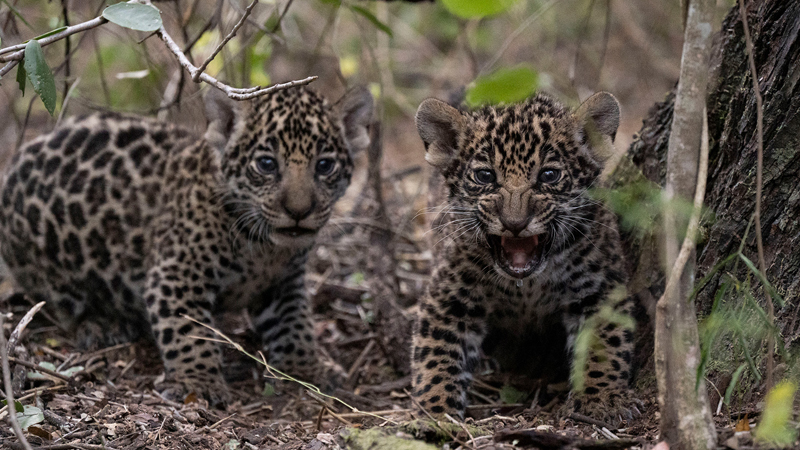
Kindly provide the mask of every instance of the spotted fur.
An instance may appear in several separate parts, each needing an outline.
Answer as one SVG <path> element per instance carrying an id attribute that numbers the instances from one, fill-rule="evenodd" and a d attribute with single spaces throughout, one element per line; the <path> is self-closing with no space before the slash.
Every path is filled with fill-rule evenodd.
<path id="1" fill-rule="evenodd" d="M 550 97 L 540 94 L 521 104 L 463 112 L 432 98 L 422 103 L 416 115 L 418 129 L 427 149 L 426 159 L 436 168 L 438 181 L 432 183 L 432 208 L 438 215 L 433 222 L 434 270 L 413 334 L 412 366 L 414 393 L 420 405 L 435 414 L 464 414 L 473 373 L 483 351 L 497 358 L 505 368 L 552 379 L 559 373 L 565 377 L 577 334 L 584 323 L 594 323 L 596 342 L 591 346 L 583 390 L 572 394 L 574 407 L 598 418 L 630 417 L 629 379 L 632 344 L 631 331 L 613 321 L 599 321 L 597 314 L 602 304 L 618 299 L 615 310 L 625 312 L 630 307 L 623 294 L 627 278 L 615 216 L 586 194 L 602 172 L 604 157 L 617 131 L 619 116 L 618 102 L 608 93 L 600 93 L 587 100 L 574 115 Z M 564 366 L 552 363 L 560 358 L 566 362 Z"/>
<path id="2" fill-rule="evenodd" d="M 46 300 L 64 323 L 91 339 L 111 343 L 152 335 L 159 347 L 168 377 L 216 402 L 227 396 L 221 373 L 220 348 L 204 338 L 214 338 L 213 332 L 190 321 L 187 316 L 211 325 L 214 312 L 248 309 L 268 353 L 271 366 L 308 379 L 317 370 L 318 360 L 304 284 L 305 261 L 317 233 L 330 216 L 333 205 L 349 184 L 353 166 L 350 154 L 368 145 L 366 127 L 372 115 L 372 99 L 366 90 L 355 90 L 333 107 L 307 87 L 296 87 L 235 105 L 218 95 L 208 95 L 209 128 L 202 140 L 177 127 L 144 118 L 107 113 L 73 119 L 22 147 L 5 177 L 0 210 L 0 249 L 18 286 L 29 295 Z"/>

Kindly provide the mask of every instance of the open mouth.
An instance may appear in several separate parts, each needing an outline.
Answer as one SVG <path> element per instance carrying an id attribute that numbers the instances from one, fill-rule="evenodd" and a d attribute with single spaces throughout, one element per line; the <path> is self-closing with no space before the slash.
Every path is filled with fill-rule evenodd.
<path id="1" fill-rule="evenodd" d="M 275 228 L 274 232 L 282 234 L 293 238 L 298 237 L 302 237 L 314 235 L 318 230 L 296 226 L 292 227 Z"/>
<path id="2" fill-rule="evenodd" d="M 512 277 L 521 279 L 531 275 L 542 262 L 544 234 L 541 234 L 528 237 L 519 238 L 515 238 L 493 235 L 488 236 L 489 244 L 496 264 Z"/>

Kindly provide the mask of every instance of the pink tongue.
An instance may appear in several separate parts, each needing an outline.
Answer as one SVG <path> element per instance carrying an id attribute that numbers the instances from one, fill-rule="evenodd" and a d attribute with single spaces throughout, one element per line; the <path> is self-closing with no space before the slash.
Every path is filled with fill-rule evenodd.
<path id="1" fill-rule="evenodd" d="M 513 238 L 501 237 L 501 246 L 512 268 L 524 269 L 533 257 L 533 254 L 538 246 L 538 235 L 525 238 Z"/>

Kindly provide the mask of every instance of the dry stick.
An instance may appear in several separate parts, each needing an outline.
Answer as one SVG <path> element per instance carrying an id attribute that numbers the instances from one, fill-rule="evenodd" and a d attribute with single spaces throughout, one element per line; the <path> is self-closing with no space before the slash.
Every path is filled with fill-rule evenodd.
<path id="1" fill-rule="evenodd" d="M 364 361 L 372 350 L 375 344 L 375 340 L 370 340 L 359 355 L 356 360 L 351 367 L 347 374 L 347 379 L 354 382 L 354 376 L 359 367 L 363 364 Z"/>
<path id="2" fill-rule="evenodd" d="M 95 28 L 109 21 L 101 16 L 94 19 L 75 25 L 67 27 L 65 30 L 47 37 L 37 40 L 42 47 L 51 44 L 67 37 L 73 34 Z M 24 43 L 0 49 L 0 62 L 18 61 L 24 59 L 24 50 L 27 44 Z"/>
<path id="3" fill-rule="evenodd" d="M 286 6 L 281 14 L 278 19 L 276 23 L 273 27 L 271 31 L 272 34 L 276 33 L 279 28 L 284 18 L 287 13 L 293 2 L 293 0 L 289 0 L 286 5 Z M 276 7 L 277 9 L 277 4 Z"/>
<path id="4" fill-rule="evenodd" d="M 65 382 L 69 382 L 71 378 L 60 373 L 37 365 L 30 362 L 24 361 L 12 357 L 8 357 L 9 361 L 13 363 L 21 366 L 26 367 L 39 372 L 56 378 Z"/>
<path id="5" fill-rule="evenodd" d="M 754 58 L 754 46 L 750 35 L 746 11 L 743 0 L 739 0 L 739 9 L 743 26 L 750 70 L 756 102 L 757 130 L 757 162 L 756 185 L 755 214 L 755 226 L 759 267 L 762 276 L 766 281 L 766 267 L 763 246 L 761 222 L 760 218 L 761 206 L 763 174 L 763 121 L 762 100 Z M 770 331 L 767 336 L 767 350 L 766 387 L 768 391 L 773 385 L 774 360 L 774 334 Z M 767 290 L 767 286 L 764 286 L 764 290 L 769 321 L 772 326 L 775 322 L 773 301 Z"/>
<path id="6" fill-rule="evenodd" d="M 22 333 L 35 314 L 46 304 L 42 301 L 33 306 L 23 317 L 10 335 L 7 346 L 7 350 L 10 355 L 13 349 L 18 341 Z"/>
<path id="7" fill-rule="evenodd" d="M 155 33 L 160 37 L 167 47 L 177 58 L 179 63 L 191 74 L 193 79 L 198 72 L 197 78 L 225 92 L 228 97 L 235 100 L 245 100 L 250 99 L 273 92 L 301 85 L 306 85 L 318 78 L 317 76 L 311 76 L 301 80 L 290 81 L 286 83 L 276 84 L 266 88 L 258 86 L 250 88 L 234 88 L 223 83 L 204 72 L 200 73 L 197 69 L 188 59 L 162 25 Z"/>
<path id="8" fill-rule="evenodd" d="M 677 258 L 674 263 L 667 283 L 664 292 L 656 304 L 663 308 L 680 280 L 683 270 L 695 246 L 694 239 L 696 235 L 699 223 L 706 187 L 709 150 L 707 113 L 704 106 L 703 115 L 703 125 L 701 137 L 701 144 L 700 155 L 697 178 L 697 182 L 692 211 L 684 240 Z"/>
<path id="9" fill-rule="evenodd" d="M 239 29 L 243 25 L 255 6 L 258 2 L 258 0 L 254 0 L 246 9 L 243 15 L 228 34 L 217 46 L 211 54 L 200 66 L 195 73 L 192 74 L 192 80 L 197 84 L 200 80 L 200 75 L 204 72 L 208 65 L 222 49 L 236 34 Z"/>
<path id="10" fill-rule="evenodd" d="M 2 367 L 3 379 L 5 390 L 5 396 L 8 407 L 9 422 L 10 421 L 15 435 L 26 450 L 32 450 L 20 426 L 16 416 L 16 408 L 11 381 L 11 375 L 8 358 L 7 345 L 3 329 L 3 325 L 4 315 L 0 314 L 0 355 Z"/>

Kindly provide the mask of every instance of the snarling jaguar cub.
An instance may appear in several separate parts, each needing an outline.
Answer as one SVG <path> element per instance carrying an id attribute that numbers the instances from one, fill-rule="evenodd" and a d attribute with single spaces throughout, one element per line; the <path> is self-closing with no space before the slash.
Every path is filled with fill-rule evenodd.
<path id="1" fill-rule="evenodd" d="M 434 413 L 464 414 L 473 373 L 479 363 L 481 351 L 496 357 L 504 368 L 544 376 L 560 371 L 567 375 L 576 337 L 582 324 L 595 323 L 614 314 L 596 315 L 602 305 L 618 298 L 615 310 L 625 312 L 630 308 L 624 294 L 626 274 L 615 216 L 586 194 L 603 170 L 603 160 L 613 141 L 619 122 L 619 105 L 609 93 L 597 93 L 580 106 L 574 114 L 548 96 L 540 94 L 520 104 L 463 112 L 433 98 L 422 102 L 416 116 L 417 128 L 426 148 L 426 160 L 437 170 L 438 181 L 431 184 L 431 202 L 439 212 L 433 223 L 434 269 L 414 331 L 412 361 L 414 394 L 422 407 Z M 598 325 L 585 369 L 585 382 L 582 392 L 572 392 L 571 406 L 600 419 L 628 417 L 633 410 L 628 388 L 633 335 L 621 321 Z M 566 362 L 561 366 L 552 363 L 559 355 Z"/>
<path id="2" fill-rule="evenodd" d="M 144 118 L 105 113 L 72 119 L 26 145 L 16 156 L 5 178 L 0 211 L 0 249 L 19 288 L 30 296 L 46 300 L 62 320 L 84 337 L 84 344 L 108 344 L 150 335 L 155 339 L 168 375 L 179 391 L 193 391 L 217 403 L 228 396 L 221 372 L 220 348 L 204 338 L 214 338 L 213 332 L 188 320 L 187 316 L 211 325 L 214 312 L 248 309 L 268 353 L 269 363 L 280 370 L 306 378 L 314 377 L 318 362 L 304 284 L 305 262 L 315 237 L 350 182 L 353 165 L 350 154 L 368 146 L 367 126 L 374 110 L 371 95 L 364 89 L 353 90 L 333 106 L 309 88 L 295 87 L 234 105 L 222 95 L 207 95 L 208 132 L 200 140 L 177 126 Z"/>

